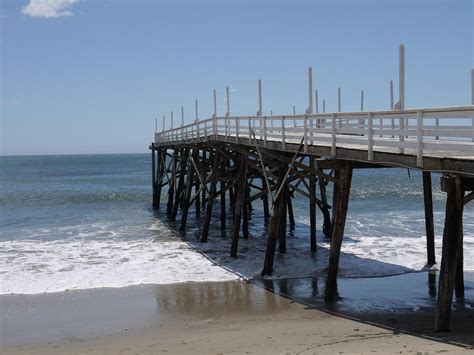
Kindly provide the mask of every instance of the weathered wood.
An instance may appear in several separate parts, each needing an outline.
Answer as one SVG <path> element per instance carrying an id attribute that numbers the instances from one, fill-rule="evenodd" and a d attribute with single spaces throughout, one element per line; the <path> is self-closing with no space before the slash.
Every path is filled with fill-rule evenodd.
<path id="1" fill-rule="evenodd" d="M 176 181 L 177 159 L 177 150 L 174 150 L 172 157 L 172 167 L 171 178 L 168 190 L 167 215 L 171 215 L 172 213 L 174 201 L 175 189 Z"/>
<path id="2" fill-rule="evenodd" d="M 249 235 L 249 220 L 248 222 L 250 211 L 250 204 L 247 200 L 250 196 L 250 191 L 248 187 L 248 183 L 246 183 L 245 194 L 245 200 L 243 204 L 243 210 L 242 215 L 243 213 L 242 219 L 243 217 L 242 226 L 242 233 L 243 239 L 248 239 Z"/>
<path id="3" fill-rule="evenodd" d="M 201 201 L 200 196 L 200 179 L 197 179 L 195 183 L 195 191 L 196 195 L 195 200 L 195 210 L 196 216 L 199 216 L 200 214 Z M 197 165 L 199 162 L 199 151 L 198 149 L 194 149 L 193 153 L 194 161 Z M 196 174 L 199 174 L 199 171 L 196 171 Z M 204 191 L 204 187 L 203 185 L 203 189 Z"/>
<path id="4" fill-rule="evenodd" d="M 205 206 L 206 200 L 206 188 L 203 188 L 201 194 L 202 192 L 202 196 L 201 200 L 202 206 Z M 206 154 L 207 155 L 205 150 L 202 150 L 202 159 L 205 163 L 207 160 Z M 206 165 L 206 169 L 205 171 L 207 175 L 208 171 L 207 166 Z"/>
<path id="5" fill-rule="evenodd" d="M 247 172 L 247 158 L 242 155 L 240 159 L 239 168 L 240 173 L 238 182 L 236 188 L 236 201 L 234 209 L 234 216 L 231 236 L 232 236 L 231 248 L 230 257 L 236 257 L 237 255 L 240 227 L 242 216 L 242 211 L 244 203 L 246 186 Z"/>
<path id="6" fill-rule="evenodd" d="M 221 162 L 221 171 L 220 192 L 220 222 L 221 232 L 224 233 L 226 232 L 226 194 L 225 177 L 225 173 L 227 165 L 226 159 L 222 159 Z"/>
<path id="7" fill-rule="evenodd" d="M 162 188 L 164 185 L 162 181 L 165 173 L 166 165 L 165 167 L 166 159 L 166 154 L 163 149 L 159 149 L 158 152 L 158 168 L 157 166 L 158 173 L 156 177 L 156 198 L 155 198 L 157 205 L 156 203 L 156 208 L 159 209 L 160 208 L 161 196 Z"/>
<path id="8" fill-rule="evenodd" d="M 288 189 L 286 179 L 284 179 L 283 184 L 281 195 L 282 195 L 281 203 L 282 205 L 280 213 L 280 221 L 278 227 L 278 235 L 279 243 L 278 245 L 280 254 L 286 254 L 286 243 L 287 221 L 287 213 Z M 281 168 L 283 169 L 286 168 L 286 165 Z"/>
<path id="9" fill-rule="evenodd" d="M 180 231 L 185 231 L 186 227 L 189 207 L 192 191 L 194 176 L 196 172 L 190 160 L 188 160 L 187 169 L 187 175 L 185 195 L 183 197 L 183 205 L 181 219 Z"/>
<path id="10" fill-rule="evenodd" d="M 340 192 L 340 184 L 336 183 L 333 183 L 333 188 L 332 203 L 333 205 L 332 209 L 331 228 L 331 238 L 333 234 L 334 223 L 336 210 L 334 206 L 336 205 L 336 201 L 338 201 Z M 336 178 L 336 182 L 340 180 L 341 169 L 335 169 L 334 172 L 334 177 Z"/>
<path id="11" fill-rule="evenodd" d="M 269 218 L 270 218 L 270 210 L 268 207 L 268 192 L 267 194 L 263 194 L 263 196 L 261 197 L 263 205 L 263 216 L 265 220 L 265 223 L 267 223 Z M 262 191 L 268 191 L 267 186 L 267 184 L 264 177 L 262 177 Z"/>
<path id="12" fill-rule="evenodd" d="M 461 182 L 461 178 L 457 176 L 446 176 L 442 178 L 443 189 L 447 192 L 446 209 L 443 237 L 442 256 L 439 278 L 437 307 L 435 317 L 435 331 L 449 331 L 450 327 L 451 308 L 455 282 L 457 266 L 457 261 L 462 233 L 461 234 L 463 207 L 463 197 L 464 193 Z"/>
<path id="13" fill-rule="evenodd" d="M 153 146 L 152 147 L 151 151 L 152 169 L 152 203 L 153 207 L 157 207 L 156 194 L 156 177 L 155 154 L 155 150 Z"/>
<path id="14" fill-rule="evenodd" d="M 316 222 L 316 180 L 314 176 L 310 176 L 309 181 L 309 201 L 310 207 L 309 211 L 310 215 L 310 238 L 311 252 L 317 252 L 317 238 L 316 229 L 317 231 Z M 314 157 L 310 157 L 310 166 L 314 168 Z"/>
<path id="15" fill-rule="evenodd" d="M 188 157 L 188 150 L 184 149 L 180 155 L 180 173 L 178 182 L 178 186 L 175 195 L 175 199 L 172 212 L 170 218 L 171 221 L 175 221 L 179 207 L 182 206 L 183 197 L 183 193 L 185 185 L 185 178 L 186 168 Z"/>
<path id="16" fill-rule="evenodd" d="M 332 227 L 331 218 L 327 201 L 326 180 L 323 178 L 319 178 L 319 183 L 321 198 L 321 204 L 318 204 L 323 215 L 323 233 L 326 237 L 330 237 Z"/>
<path id="17" fill-rule="evenodd" d="M 427 253 L 427 265 L 431 266 L 436 263 L 435 256 L 435 238 L 434 231 L 433 210 L 432 189 L 431 172 L 422 172 L 423 186 L 424 200 L 425 222 L 426 231 Z"/>
<path id="18" fill-rule="evenodd" d="M 460 233 L 457 260 L 456 272 L 455 287 L 455 297 L 458 299 L 463 299 L 465 295 L 464 284 L 464 271 L 463 262 L 464 258 L 463 247 L 463 230 L 462 219 L 461 221 L 461 226 L 459 232 Z"/>
<path id="19" fill-rule="evenodd" d="M 261 274 L 263 276 L 270 276 L 273 271 L 273 266 L 276 247 L 276 243 L 279 225 L 280 223 L 281 210 L 285 202 L 281 193 L 274 202 L 274 206 L 271 217 L 269 225 L 269 229 L 267 239 L 266 250 L 264 264 Z M 278 180 L 277 185 L 280 185 L 284 181 L 286 170 L 281 168 L 278 173 Z"/>
<path id="20" fill-rule="evenodd" d="M 289 223 L 290 227 L 293 228 L 295 227 L 295 221 L 293 208 L 292 201 L 292 197 L 289 191 L 289 187 L 287 193 L 288 198 L 287 207 L 288 211 L 288 215 Z"/>
<path id="21" fill-rule="evenodd" d="M 221 161 L 221 155 L 217 152 L 214 157 L 211 180 L 210 186 L 209 197 L 206 208 L 206 213 L 202 232 L 200 240 L 202 242 L 207 242 L 212 214 L 213 205 L 216 195 L 216 188 L 218 176 L 220 175 L 219 168 Z M 222 219 L 222 213 L 221 216 Z"/>
<path id="22" fill-rule="evenodd" d="M 333 300 L 337 295 L 337 277 L 339 264 L 339 260 L 343 237 L 348 207 L 352 176 L 352 168 L 349 165 L 339 170 L 338 194 L 333 207 L 334 211 L 334 220 L 330 248 L 330 252 L 326 284 L 325 297 L 326 300 Z"/>

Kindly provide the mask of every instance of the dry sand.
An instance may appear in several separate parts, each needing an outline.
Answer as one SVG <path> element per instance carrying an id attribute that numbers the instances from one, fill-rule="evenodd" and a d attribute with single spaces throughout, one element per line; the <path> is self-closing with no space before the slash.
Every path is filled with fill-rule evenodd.
<path id="1" fill-rule="evenodd" d="M 13 295 L 0 297 L 2 354 L 63 354 L 76 353 L 99 354 L 153 354 L 157 353 L 180 354 L 187 353 L 198 354 L 241 353 L 268 354 L 285 354 L 289 353 L 316 354 L 342 353 L 346 354 L 391 353 L 433 354 L 440 353 L 470 353 L 465 348 L 426 337 L 414 336 L 338 316 L 297 303 L 257 286 L 239 281 L 220 283 L 190 283 L 155 286 L 140 286 L 117 289 L 100 289 L 37 295 Z"/>

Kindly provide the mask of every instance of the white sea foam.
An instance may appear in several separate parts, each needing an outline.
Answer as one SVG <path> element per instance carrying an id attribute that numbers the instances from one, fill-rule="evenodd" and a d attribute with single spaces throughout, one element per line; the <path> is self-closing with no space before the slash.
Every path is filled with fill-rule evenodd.
<path id="1" fill-rule="evenodd" d="M 101 239 L 93 239 L 81 237 L 68 239 L 47 241 L 28 239 L 0 242 L 0 294 L 17 293 L 32 294 L 46 292 L 55 292 L 67 290 L 106 287 L 120 287 L 141 284 L 163 284 L 190 281 L 223 281 L 237 279 L 236 275 L 216 266 L 177 237 L 166 240 L 143 239 L 134 241 L 115 238 Z"/>

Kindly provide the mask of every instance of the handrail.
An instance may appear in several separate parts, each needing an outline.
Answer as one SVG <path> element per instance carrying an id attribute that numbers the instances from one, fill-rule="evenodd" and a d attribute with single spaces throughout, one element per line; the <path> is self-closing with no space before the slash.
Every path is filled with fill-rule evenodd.
<path id="1" fill-rule="evenodd" d="M 239 142 L 242 137 L 249 141 L 250 130 L 257 132 L 266 145 L 271 141 L 279 142 L 283 151 L 287 143 L 294 143 L 304 137 L 304 151 L 308 152 L 308 145 L 326 145 L 331 147 L 331 155 L 336 157 L 338 148 L 351 146 L 368 151 L 367 161 L 373 161 L 375 151 L 382 149 L 390 151 L 394 149 L 401 154 L 417 155 L 417 166 L 423 167 L 423 157 L 430 151 L 445 151 L 452 155 L 463 151 L 474 156 L 474 105 L 465 106 L 379 111 L 355 112 L 336 112 L 281 115 L 230 116 L 216 116 L 154 134 L 156 144 L 205 139 L 211 137 L 224 136 L 225 141 Z M 453 119 L 462 121 L 463 125 L 453 124 Z"/>

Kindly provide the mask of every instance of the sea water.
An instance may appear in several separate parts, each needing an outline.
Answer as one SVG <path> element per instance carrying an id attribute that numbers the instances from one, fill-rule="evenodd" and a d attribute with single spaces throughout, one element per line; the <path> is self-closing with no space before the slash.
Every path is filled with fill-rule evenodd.
<path id="1" fill-rule="evenodd" d="M 219 205 L 215 203 L 215 212 L 208 244 L 203 245 L 197 241 L 202 223 L 202 216 L 196 216 L 194 209 L 190 210 L 187 233 L 177 234 L 179 222 L 169 222 L 165 214 L 151 208 L 151 154 L 133 154 L 128 155 L 83 155 L 0 157 L 0 294 L 56 292 L 67 290 L 106 287 L 120 287 L 147 283 L 162 284 L 189 281 L 220 281 L 256 276 L 261 268 L 265 249 L 266 228 L 263 222 L 260 200 L 255 201 L 250 223 L 250 239 L 239 241 L 239 258 L 229 258 L 231 221 L 229 217 L 227 234 L 221 234 L 218 221 Z M 373 276 L 402 273 L 421 270 L 426 262 L 426 247 L 421 173 L 404 169 L 355 170 L 341 258 L 341 276 L 354 277 Z M 318 210 L 318 254 L 312 255 L 309 251 L 309 234 L 308 199 L 296 195 L 293 203 L 297 226 L 288 232 L 288 251 L 286 255 L 276 255 L 274 277 L 292 277 L 307 276 L 323 271 L 327 265 L 328 243 L 320 231 L 322 218 Z M 439 190 L 439 175 L 433 175 L 433 191 L 437 257 L 440 261 L 441 237 L 444 219 L 445 194 Z M 464 215 L 464 234 L 465 270 L 474 270 L 474 209 L 467 204 Z M 167 197 L 165 188 L 162 194 L 162 211 Z"/>

